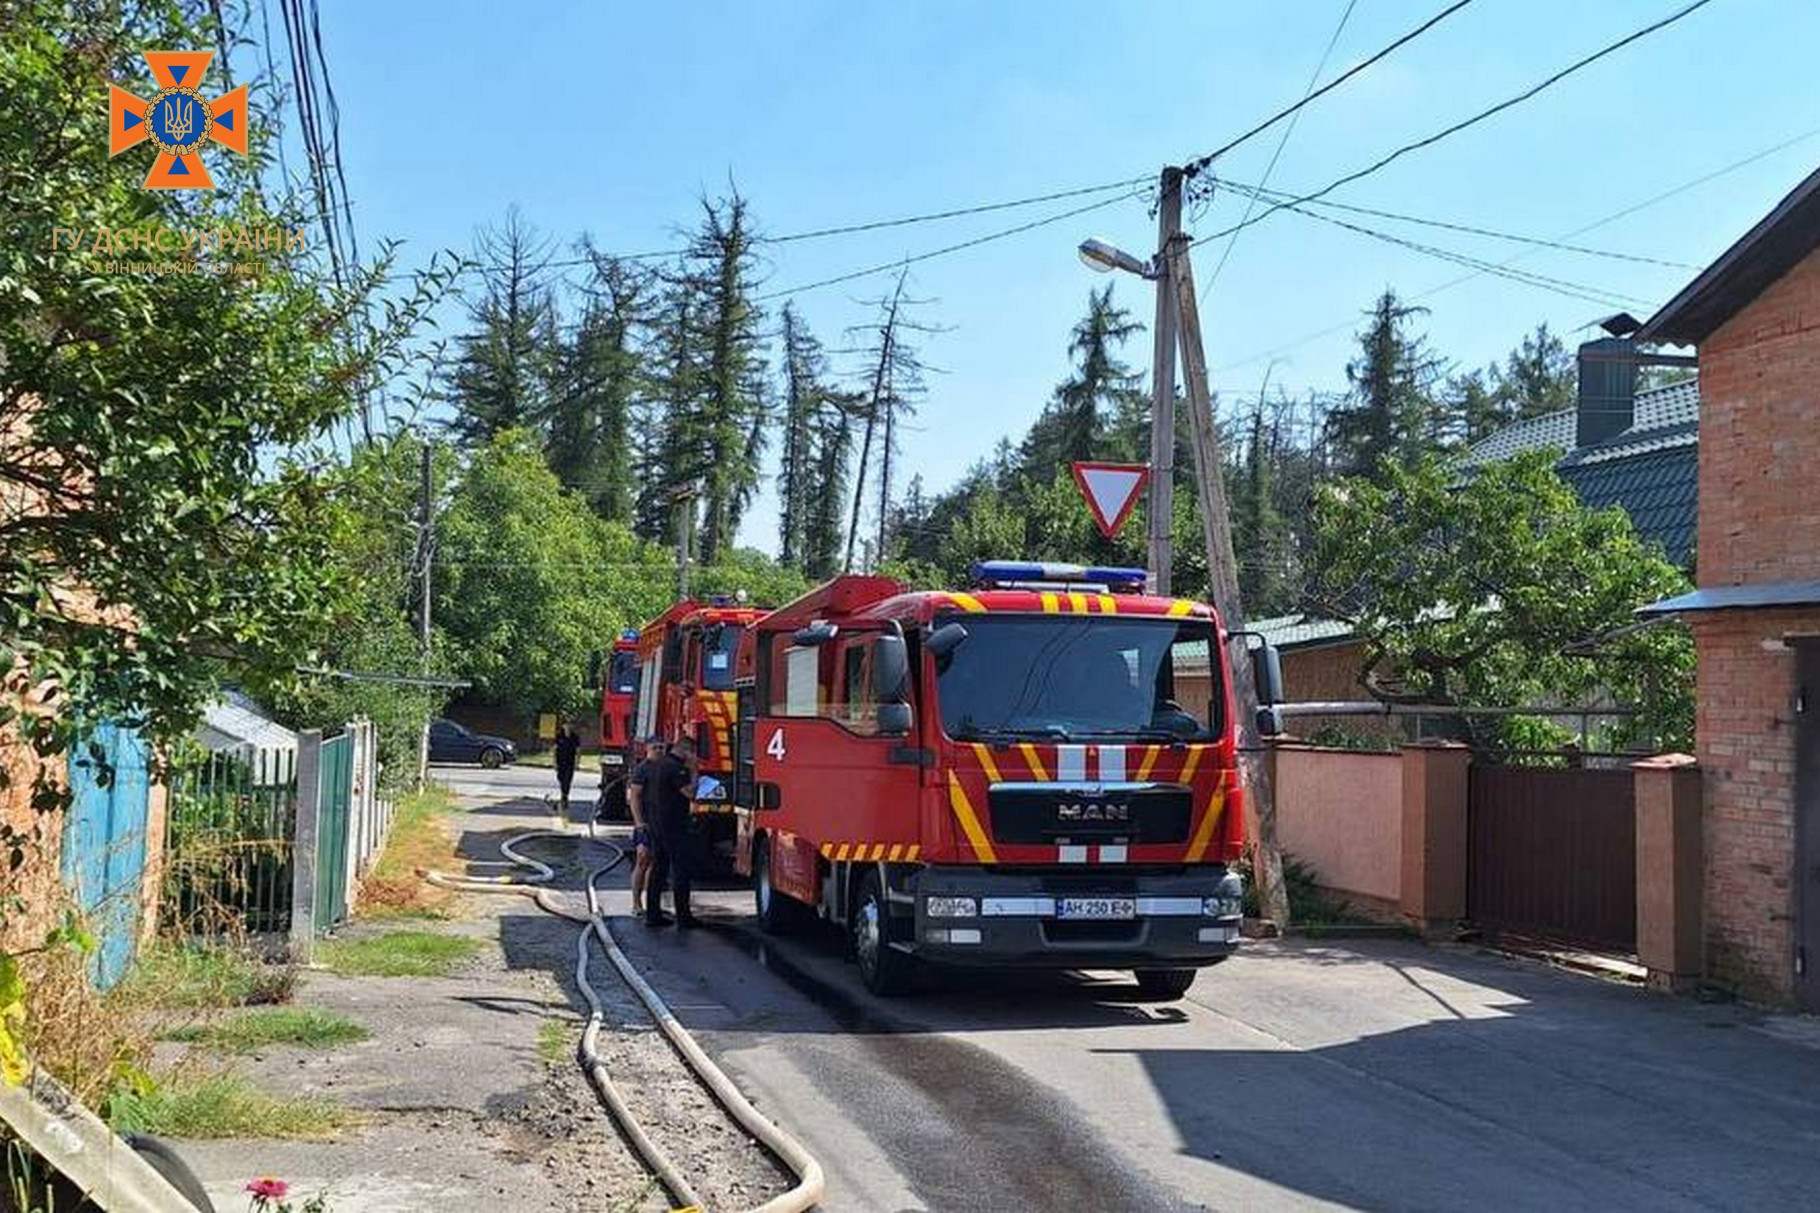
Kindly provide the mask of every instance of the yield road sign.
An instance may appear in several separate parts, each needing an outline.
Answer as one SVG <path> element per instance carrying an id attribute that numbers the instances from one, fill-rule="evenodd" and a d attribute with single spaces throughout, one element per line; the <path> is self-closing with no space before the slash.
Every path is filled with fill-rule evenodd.
<path id="1" fill-rule="evenodd" d="M 1115 536 L 1131 513 L 1148 480 L 1149 470 L 1148 465 L 1084 461 L 1076 461 L 1071 464 L 1073 477 L 1087 503 L 1101 534 L 1109 539 Z"/>

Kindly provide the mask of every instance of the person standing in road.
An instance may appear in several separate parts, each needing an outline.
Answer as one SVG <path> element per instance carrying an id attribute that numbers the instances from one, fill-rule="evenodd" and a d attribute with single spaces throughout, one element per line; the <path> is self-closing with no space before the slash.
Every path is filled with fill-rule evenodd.
<path id="1" fill-rule="evenodd" d="M 580 750 L 580 738 L 574 728 L 566 721 L 559 725 L 553 748 L 555 769 L 559 785 L 561 810 L 565 817 L 568 813 L 570 792 Z"/>
<path id="2" fill-rule="evenodd" d="M 654 927 L 667 926 L 672 919 L 663 913 L 659 902 L 666 880 L 671 884 L 675 921 L 680 928 L 696 925 L 689 904 L 692 879 L 692 842 L 689 829 L 692 798 L 697 777 L 694 741 L 685 735 L 648 768 L 643 800 L 648 807 L 654 846 L 652 869 L 646 892 L 645 924 Z"/>
<path id="3" fill-rule="evenodd" d="M 635 855 L 631 876 L 631 902 L 633 916 L 644 916 L 646 890 L 649 885 L 653 842 L 645 793 L 651 768 L 663 757 L 666 747 L 661 737 L 653 734 L 644 741 L 644 756 L 637 764 L 628 780 L 627 789 L 627 802 L 633 826 L 632 843 Z M 652 898 L 652 908 L 661 913 L 661 888 Z"/>

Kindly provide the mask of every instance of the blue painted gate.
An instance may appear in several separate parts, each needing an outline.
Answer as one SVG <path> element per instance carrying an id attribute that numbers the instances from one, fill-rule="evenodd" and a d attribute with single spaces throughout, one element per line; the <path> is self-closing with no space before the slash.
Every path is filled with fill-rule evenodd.
<path id="1" fill-rule="evenodd" d="M 142 881 L 146 862 L 149 789 L 149 749 L 135 731 L 102 723 L 77 748 L 70 761 L 71 802 L 62 843 L 62 875 L 99 946 L 91 962 L 91 974 L 98 987 L 109 988 L 119 981 L 131 961 L 140 926 Z M 93 746 L 105 756 L 111 779 L 90 753 Z"/>

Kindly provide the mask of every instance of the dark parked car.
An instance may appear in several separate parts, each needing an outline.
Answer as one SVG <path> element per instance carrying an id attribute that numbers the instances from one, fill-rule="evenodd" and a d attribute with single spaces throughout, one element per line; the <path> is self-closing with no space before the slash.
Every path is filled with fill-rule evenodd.
<path id="1" fill-rule="evenodd" d="M 444 763 L 477 762 L 488 768 L 494 768 L 516 759 L 516 747 L 512 741 L 501 737 L 477 733 L 454 721 L 439 718 L 431 723 L 429 738 L 429 758 L 431 762 Z"/>

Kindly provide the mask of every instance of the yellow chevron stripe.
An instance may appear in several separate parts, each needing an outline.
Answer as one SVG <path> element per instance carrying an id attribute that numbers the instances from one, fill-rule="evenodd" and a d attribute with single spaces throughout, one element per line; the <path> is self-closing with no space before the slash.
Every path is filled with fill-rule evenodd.
<path id="1" fill-rule="evenodd" d="M 1034 778 L 1038 781 L 1046 781 L 1050 778 L 1034 746 L 1028 743 L 1020 743 L 1019 747 L 1028 763 Z"/>
<path id="2" fill-rule="evenodd" d="M 1219 821 L 1223 813 L 1225 798 L 1224 786 L 1216 790 L 1207 806 L 1201 823 L 1195 834 L 1187 855 L 1188 862 L 1198 862 L 1204 859 Z"/>
<path id="3" fill-rule="evenodd" d="M 889 852 L 887 857 L 889 862 L 897 862 L 900 858 L 904 849 L 903 844 L 894 844 L 890 846 Z"/>
<path id="4" fill-rule="evenodd" d="M 833 852 L 833 848 L 832 844 L 824 843 L 819 847 L 819 852 L 823 858 L 830 858 Z"/>
<path id="5" fill-rule="evenodd" d="M 1188 784 L 1197 768 L 1207 747 L 1191 747 L 1187 759 L 1180 777 L 1180 782 Z"/>
<path id="6" fill-rule="evenodd" d="M 1135 779 L 1140 782 L 1148 779 L 1151 772 L 1162 752 L 1161 747 L 1153 745 L 1145 747 L 1145 753 Z"/>
<path id="7" fill-rule="evenodd" d="M 1188 600 L 1178 599 L 1173 603 L 1166 614 L 1171 617 L 1180 617 L 1188 615 L 1193 609 L 1194 603 Z"/>
<path id="8" fill-rule="evenodd" d="M 1117 614 L 1117 602 L 1115 598 L 1109 595 L 1103 595 L 1098 597 L 1099 608 L 1102 614 Z"/>
<path id="9" fill-rule="evenodd" d="M 951 770 L 948 775 L 951 807 L 963 832 L 980 860 L 987 863 L 997 863 L 997 858 L 994 849 L 963 789 L 957 776 Z"/>
<path id="10" fill-rule="evenodd" d="M 905 857 L 906 861 L 913 861 L 917 860 L 920 854 L 920 844 L 911 844 L 908 848 Z"/>
<path id="11" fill-rule="evenodd" d="M 874 846 L 871 858 L 875 861 L 880 861 L 884 859 L 887 847 L 881 843 Z"/>
<path id="12" fill-rule="evenodd" d="M 974 743 L 973 747 L 980 762 L 990 781 L 995 783 L 1003 781 L 996 763 L 991 753 L 989 746 L 983 743 Z"/>
<path id="13" fill-rule="evenodd" d="M 1045 613 L 1057 613 L 1059 608 L 1057 595 L 1050 591 L 1043 591 L 1041 595 L 1042 608 Z"/>
<path id="14" fill-rule="evenodd" d="M 973 613 L 985 613 L 986 609 L 982 603 L 971 594 L 959 592 L 950 592 L 948 596 L 951 600 L 968 612 Z"/>
<path id="15" fill-rule="evenodd" d="M 1068 597 L 1071 611 L 1084 614 L 1088 612 L 1087 599 L 1085 593 L 1070 591 Z"/>
<path id="16" fill-rule="evenodd" d="M 838 846 L 836 853 L 834 857 L 837 862 L 843 862 L 847 860 L 852 845 L 844 843 Z"/>

